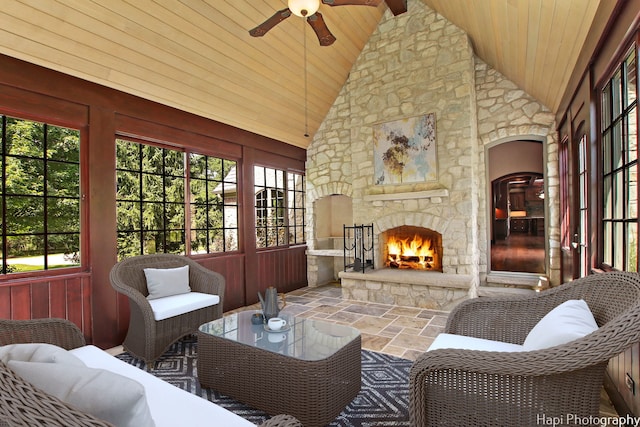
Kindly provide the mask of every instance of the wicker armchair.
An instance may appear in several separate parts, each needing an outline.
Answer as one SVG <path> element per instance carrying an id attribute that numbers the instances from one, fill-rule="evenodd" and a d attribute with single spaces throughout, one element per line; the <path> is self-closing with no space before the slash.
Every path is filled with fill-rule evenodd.
<path id="1" fill-rule="evenodd" d="M 111 424 L 76 409 L 55 397 L 45 393 L 24 380 L 13 372 L 4 364 L 0 361 L 0 427 L 9 426 L 23 426 L 27 427 L 38 425 L 69 427 L 75 426 L 80 427 L 94 426 L 99 427 L 109 427 Z M 8 320 L 0 319 L 0 346 L 17 343 L 47 343 L 57 345 L 68 350 L 86 345 L 85 340 L 81 331 L 76 325 L 69 321 L 61 319 Z M 260 425 L 260 427 L 302 427 L 301 423 L 294 417 L 282 414 L 274 416 Z"/>
<path id="2" fill-rule="evenodd" d="M 127 296 L 130 303 L 130 318 L 128 331 L 123 344 L 124 349 L 145 362 L 149 366 L 175 342 L 184 336 L 195 332 L 200 325 L 222 317 L 225 285 L 224 277 L 218 273 L 208 270 L 188 257 L 171 254 L 154 254 L 137 256 L 126 259 L 114 265 L 110 273 L 111 285 L 116 291 Z M 214 305 L 162 320 L 156 321 L 147 297 L 148 293 L 144 268 L 172 268 L 181 267 L 189 264 L 189 285 L 193 291 L 220 296 L 220 302 Z"/>
<path id="3" fill-rule="evenodd" d="M 504 352 L 443 349 L 426 352 L 415 361 L 410 372 L 410 417 L 412 426 L 531 426 L 540 424 L 541 417 L 560 417 L 565 420 L 570 413 L 580 417 L 599 416 L 599 400 L 608 360 L 628 349 L 630 345 L 640 341 L 640 273 L 613 272 L 590 275 L 533 296 L 480 298 L 464 301 L 451 312 L 444 332 L 518 344 L 523 343 L 528 333 L 545 314 L 562 302 L 572 299 L 585 299 L 599 327 L 597 331 L 569 343 L 541 350 L 520 352 Z"/>

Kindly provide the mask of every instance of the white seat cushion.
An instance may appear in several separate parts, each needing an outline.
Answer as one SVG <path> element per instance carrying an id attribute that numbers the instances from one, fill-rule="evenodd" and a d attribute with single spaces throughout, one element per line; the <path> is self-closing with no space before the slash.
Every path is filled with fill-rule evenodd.
<path id="1" fill-rule="evenodd" d="M 440 333 L 433 342 L 428 349 L 428 351 L 439 349 L 461 349 L 485 351 L 518 352 L 525 351 L 521 345 L 491 340 L 446 333 Z"/>
<path id="2" fill-rule="evenodd" d="M 156 321 L 162 320 L 202 308 L 218 304 L 220 301 L 219 295 L 214 295 L 196 292 L 190 292 L 182 294 L 175 295 L 149 300 Z"/>

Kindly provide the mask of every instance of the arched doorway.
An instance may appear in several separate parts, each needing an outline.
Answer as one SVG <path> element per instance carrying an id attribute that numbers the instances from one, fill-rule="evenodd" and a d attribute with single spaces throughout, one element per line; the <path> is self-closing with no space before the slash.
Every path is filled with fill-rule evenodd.
<path id="1" fill-rule="evenodd" d="M 501 143 L 488 149 L 489 178 L 491 183 L 490 196 L 491 203 L 490 218 L 491 243 L 490 254 L 490 271 L 542 274 L 546 271 L 545 207 L 545 183 L 543 159 L 543 145 L 540 141 L 517 140 Z"/>

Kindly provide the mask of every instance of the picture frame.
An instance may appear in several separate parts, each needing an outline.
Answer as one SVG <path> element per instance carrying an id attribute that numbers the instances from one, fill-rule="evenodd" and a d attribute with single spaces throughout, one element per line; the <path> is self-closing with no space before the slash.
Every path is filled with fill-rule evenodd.
<path id="1" fill-rule="evenodd" d="M 375 125 L 373 129 L 374 161 L 374 185 L 384 185 L 428 182 L 437 180 L 436 119 L 435 112 L 424 115 L 402 119 Z"/>

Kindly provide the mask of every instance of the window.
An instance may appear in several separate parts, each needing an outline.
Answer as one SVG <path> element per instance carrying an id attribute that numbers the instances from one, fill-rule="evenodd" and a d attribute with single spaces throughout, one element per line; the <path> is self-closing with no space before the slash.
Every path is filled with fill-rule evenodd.
<path id="1" fill-rule="evenodd" d="M 0 193 L 1 215 L 2 274 L 80 266 L 80 134 L 79 130 L 5 116 L 1 116 L 2 157 Z"/>
<path id="2" fill-rule="evenodd" d="M 118 139 L 116 155 L 117 182 L 118 186 L 116 200 L 117 204 L 118 250 L 119 259 L 141 254 L 162 253 L 185 253 L 184 170 L 184 153 L 177 151 Z"/>
<path id="3" fill-rule="evenodd" d="M 569 160 L 570 154 L 569 139 L 565 137 L 561 142 L 559 155 L 560 187 L 560 201 L 561 223 L 561 246 L 566 251 L 570 251 L 571 249 L 573 239 L 571 227 L 571 218 L 570 211 L 571 207 L 570 198 L 570 177 Z"/>
<path id="4" fill-rule="evenodd" d="M 287 174 L 288 178 L 288 205 L 289 233 L 290 243 L 298 244 L 302 244 L 306 242 L 305 231 L 305 200 L 304 175 L 290 172 Z"/>
<path id="5" fill-rule="evenodd" d="M 237 169 L 236 162 L 192 153 L 189 157 L 190 177 L 191 246 L 191 253 L 206 253 L 232 251 L 238 250 L 238 210 Z"/>
<path id="6" fill-rule="evenodd" d="M 260 166 L 254 166 L 254 174 L 256 233 L 256 244 L 258 248 L 281 246 L 293 244 L 301 244 L 305 242 L 304 218 L 305 214 L 304 201 L 304 175 Z"/>
<path id="7" fill-rule="evenodd" d="M 628 53 L 602 91 L 602 152 L 601 150 L 603 177 L 602 181 L 603 207 L 602 217 L 603 237 L 602 260 L 604 264 L 619 270 L 638 271 L 638 221 L 637 202 L 638 198 L 637 175 L 638 166 L 637 125 L 637 61 L 635 47 Z"/>
<path id="8" fill-rule="evenodd" d="M 578 207 L 579 211 L 578 218 L 579 223 L 576 243 L 578 246 L 579 272 L 580 278 L 588 275 L 590 271 L 590 263 L 588 255 L 588 227 L 589 213 L 588 204 L 589 184 L 588 180 L 589 176 L 587 152 L 587 138 L 584 134 L 580 139 L 578 145 Z"/>
<path id="9" fill-rule="evenodd" d="M 118 139 L 116 143 L 117 195 L 118 259 L 141 254 L 162 253 L 198 254 L 230 251 L 238 249 L 237 216 L 237 196 L 235 176 L 236 162 L 192 153 L 185 155 L 183 151 Z M 189 192 L 187 201 L 185 191 L 188 182 Z"/>

